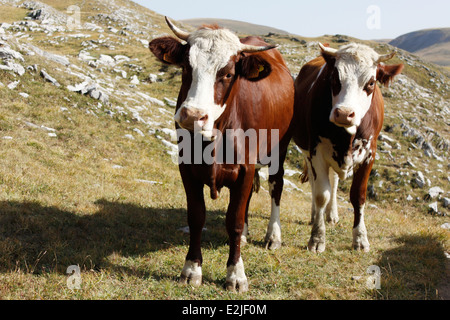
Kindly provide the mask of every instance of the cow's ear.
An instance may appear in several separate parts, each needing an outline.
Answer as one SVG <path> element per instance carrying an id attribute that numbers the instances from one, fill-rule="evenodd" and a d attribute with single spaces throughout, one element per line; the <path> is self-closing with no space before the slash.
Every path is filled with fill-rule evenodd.
<path id="1" fill-rule="evenodd" d="M 149 47 L 150 51 L 161 61 L 167 64 L 172 64 L 179 65 L 182 63 L 184 54 L 186 49 L 184 45 L 176 39 L 171 37 L 161 37 L 163 38 L 158 38 L 150 42 Z"/>
<path id="2" fill-rule="evenodd" d="M 379 64 L 377 67 L 377 81 L 386 86 L 388 86 L 391 81 L 392 81 L 394 77 L 401 73 L 404 67 L 404 64 L 390 65 Z"/>
<path id="3" fill-rule="evenodd" d="M 240 75 L 248 80 L 253 81 L 258 81 L 265 78 L 270 75 L 272 69 L 270 63 L 265 60 L 265 59 L 258 55 L 249 55 L 243 57 L 240 61 L 240 66 L 239 71 Z"/>

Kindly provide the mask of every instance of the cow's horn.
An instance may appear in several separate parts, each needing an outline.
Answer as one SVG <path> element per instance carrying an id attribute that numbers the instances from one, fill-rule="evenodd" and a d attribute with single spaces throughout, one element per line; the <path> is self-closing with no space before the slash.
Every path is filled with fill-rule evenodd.
<path id="1" fill-rule="evenodd" d="M 175 35 L 182 40 L 187 41 L 190 35 L 189 33 L 182 30 L 175 26 L 166 15 L 165 19 L 168 25 Z"/>
<path id="2" fill-rule="evenodd" d="M 276 48 L 279 46 L 277 45 L 259 46 L 248 45 L 246 44 L 241 44 L 241 52 L 251 53 L 265 51 Z"/>
<path id="3" fill-rule="evenodd" d="M 331 48 L 329 47 L 325 47 L 323 44 L 319 43 L 319 46 L 322 52 L 332 56 L 336 56 L 336 54 L 338 50 L 336 49 Z"/>
<path id="4" fill-rule="evenodd" d="M 380 55 L 377 61 L 377 63 L 379 63 L 387 61 L 391 59 L 395 56 L 397 52 L 395 51 L 389 54 L 384 55 Z"/>

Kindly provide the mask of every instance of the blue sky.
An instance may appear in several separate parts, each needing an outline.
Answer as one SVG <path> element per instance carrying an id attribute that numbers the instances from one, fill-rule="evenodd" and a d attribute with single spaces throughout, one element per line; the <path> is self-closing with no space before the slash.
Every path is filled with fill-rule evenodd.
<path id="1" fill-rule="evenodd" d="M 274 27 L 291 33 L 307 37 L 320 36 L 326 34 L 343 34 L 362 39 L 370 39 L 393 38 L 406 33 L 422 29 L 450 27 L 450 1 L 446 0 L 316 0 L 301 1 L 297 0 L 225 0 L 221 1 L 211 0 L 133 0 L 136 2 L 156 12 L 170 17 L 175 20 L 180 20 L 194 18 L 217 18 L 237 20 Z"/>

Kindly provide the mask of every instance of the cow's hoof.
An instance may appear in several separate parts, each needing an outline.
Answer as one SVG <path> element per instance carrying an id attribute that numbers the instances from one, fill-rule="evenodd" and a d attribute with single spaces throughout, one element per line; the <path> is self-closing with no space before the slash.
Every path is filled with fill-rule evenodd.
<path id="1" fill-rule="evenodd" d="M 188 284 L 194 287 L 199 287 L 202 283 L 202 271 L 201 267 L 198 262 L 189 261 L 187 260 L 183 268 L 180 278 L 180 283 L 184 284 Z"/>
<path id="2" fill-rule="evenodd" d="M 248 291 L 248 282 L 246 278 L 245 279 L 227 280 L 226 284 L 225 286 L 227 291 L 233 292 L 244 293 Z"/>
<path id="3" fill-rule="evenodd" d="M 227 268 L 226 289 L 229 291 L 242 293 L 248 291 L 248 283 L 247 278 L 245 274 L 244 266 L 242 258 L 239 258 L 238 262 L 234 265 L 229 265 Z"/>
<path id="4" fill-rule="evenodd" d="M 354 249 L 358 251 L 369 252 L 370 250 L 370 245 L 367 236 L 367 231 L 363 228 L 355 228 L 353 231 L 353 240 L 352 244 Z"/>
<path id="5" fill-rule="evenodd" d="M 325 241 L 315 238 L 311 238 L 308 244 L 308 250 L 314 253 L 321 253 L 325 251 Z"/>
<path id="6" fill-rule="evenodd" d="M 336 225 L 339 221 L 339 217 L 328 217 L 327 220 L 328 223 L 332 225 Z"/>
<path id="7" fill-rule="evenodd" d="M 202 282 L 202 276 L 197 275 L 193 275 L 187 276 L 183 274 L 181 274 L 180 279 L 180 283 L 185 285 L 189 285 L 188 284 L 194 287 L 198 287 L 201 286 Z"/>
<path id="8" fill-rule="evenodd" d="M 281 241 L 275 240 L 274 241 L 270 240 L 268 241 L 266 241 L 266 243 L 265 248 L 272 251 L 279 249 L 281 246 Z"/>
<path id="9" fill-rule="evenodd" d="M 358 242 L 360 243 L 353 244 L 353 249 L 357 251 L 369 252 L 370 251 L 370 247 L 369 243 L 364 243 Z"/>

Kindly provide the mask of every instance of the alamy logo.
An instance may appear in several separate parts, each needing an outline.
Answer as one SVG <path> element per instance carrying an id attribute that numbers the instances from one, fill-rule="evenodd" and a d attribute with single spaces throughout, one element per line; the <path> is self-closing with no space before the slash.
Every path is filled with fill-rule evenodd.
<path id="1" fill-rule="evenodd" d="M 67 287 L 72 290 L 80 290 L 81 288 L 81 283 L 82 283 L 80 267 L 77 265 L 72 265 L 67 268 L 66 272 L 67 274 L 71 274 L 68 278 L 66 284 L 67 282 Z"/>
<path id="2" fill-rule="evenodd" d="M 80 29 L 81 27 L 81 11 L 80 7 L 75 5 L 72 5 L 67 8 L 68 19 L 67 20 L 67 29 L 71 31 L 73 31 L 76 29 Z"/>
<path id="3" fill-rule="evenodd" d="M 366 12 L 369 16 L 366 22 L 366 25 L 369 30 L 380 30 L 381 28 L 381 8 L 376 5 L 372 5 L 367 8 Z"/>
<path id="4" fill-rule="evenodd" d="M 228 129 L 223 133 L 215 128 L 212 133 L 213 138 L 213 142 L 198 131 L 193 133 L 185 129 L 176 129 L 178 140 L 178 156 L 176 160 L 176 164 L 205 164 L 209 165 L 216 164 L 258 164 L 264 166 L 269 166 L 269 174 L 277 174 L 279 167 L 279 130 L 275 129 L 271 130 L 263 129 L 257 130 L 253 129 L 249 129 L 245 131 L 241 129 Z M 272 141 L 271 150 L 268 150 L 268 141 Z"/>
<path id="5" fill-rule="evenodd" d="M 380 267 L 375 265 L 370 265 L 366 270 L 366 274 L 367 272 L 368 276 L 353 276 L 352 279 L 358 281 L 366 279 L 365 280 L 365 285 L 368 290 L 380 290 L 381 288 L 381 271 Z"/>
<path id="6" fill-rule="evenodd" d="M 367 289 L 372 290 L 377 289 L 377 290 L 381 289 L 381 268 L 375 265 L 370 265 L 366 271 L 369 275 L 366 280 L 366 285 Z"/>

